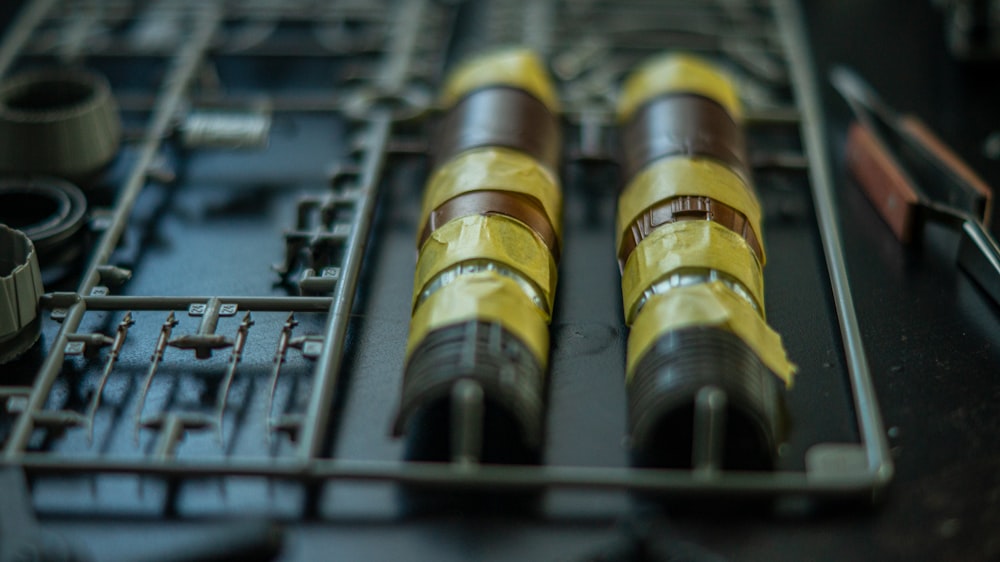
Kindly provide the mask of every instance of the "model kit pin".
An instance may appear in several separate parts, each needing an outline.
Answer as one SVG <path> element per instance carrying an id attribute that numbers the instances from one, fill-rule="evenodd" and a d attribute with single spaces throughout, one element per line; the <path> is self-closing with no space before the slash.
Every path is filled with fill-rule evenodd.
<path id="1" fill-rule="evenodd" d="M 130 328 L 135 323 L 131 312 L 127 312 L 119 324 L 97 388 L 94 393 L 89 404 L 86 415 L 87 425 L 87 435 L 88 443 L 92 442 L 94 421 L 100 402 L 103 390 L 112 371 L 118 359 L 122 347 L 124 343 Z"/>
<path id="2" fill-rule="evenodd" d="M 139 434 L 140 420 L 146 398 L 153 379 L 163 358 L 172 330 L 179 322 L 175 318 L 174 312 L 171 311 L 161 328 L 154 351 L 150 359 L 151 362 L 141 392 L 134 418 L 134 424 L 135 430 L 134 435 L 136 443 L 138 443 Z"/>
<path id="3" fill-rule="evenodd" d="M 250 312 L 247 312 L 244 317 L 238 329 L 234 344 L 231 351 L 225 377 L 219 390 L 216 407 L 217 413 L 217 437 L 220 444 L 223 442 L 223 422 L 226 404 L 229 391 L 236 372 L 237 367 L 241 360 L 243 351 L 250 327 L 254 325 Z"/>

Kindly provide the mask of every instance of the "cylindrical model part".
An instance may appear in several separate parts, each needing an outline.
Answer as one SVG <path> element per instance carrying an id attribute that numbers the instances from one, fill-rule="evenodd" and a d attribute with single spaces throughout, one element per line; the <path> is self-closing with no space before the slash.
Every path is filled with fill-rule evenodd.
<path id="1" fill-rule="evenodd" d="M 410 436 L 410 456 L 427 460 L 529 462 L 537 459 L 544 427 L 544 382 L 549 350 L 548 322 L 553 312 L 561 231 L 561 191 L 556 173 L 561 142 L 554 90 L 540 60 L 527 49 L 515 48 L 487 52 L 468 60 L 448 76 L 441 98 L 446 110 L 434 130 L 433 144 L 434 166 L 424 192 L 417 237 L 418 255 L 402 399 L 394 432 Z"/>
<path id="2" fill-rule="evenodd" d="M 20 174 L 43 174 L 86 183 L 110 162 L 117 152 L 121 135 L 120 117 L 109 84 L 103 76 L 87 70 L 64 68 L 48 68 L 27 71 L 5 80 L 0 89 L 0 172 Z"/>
<path id="3" fill-rule="evenodd" d="M 18 357 L 30 348 L 37 340 L 40 334 L 39 302 L 43 291 L 39 266 L 34 247 L 29 238 L 23 233 L 0 223 L 0 364 L 6 363 Z"/>
<path id="4" fill-rule="evenodd" d="M 635 463 L 646 466 L 755 470 L 773 468 L 783 428 L 781 382 L 790 383 L 795 367 L 787 359 L 780 337 L 765 323 L 763 277 L 765 253 L 761 231 L 762 209 L 750 181 L 738 94 L 730 78 L 705 60 L 685 55 L 670 54 L 652 59 L 627 77 L 619 103 L 626 185 L 620 195 L 616 235 L 626 322 L 630 327 L 626 371 L 630 439 Z"/>
<path id="5" fill-rule="evenodd" d="M 0 222 L 21 231 L 32 240 L 41 267 L 70 263 L 80 255 L 84 246 L 81 236 L 85 234 L 84 224 L 87 207 L 86 198 L 81 190 L 67 181 L 51 177 L 31 176 L 0 179 Z"/>

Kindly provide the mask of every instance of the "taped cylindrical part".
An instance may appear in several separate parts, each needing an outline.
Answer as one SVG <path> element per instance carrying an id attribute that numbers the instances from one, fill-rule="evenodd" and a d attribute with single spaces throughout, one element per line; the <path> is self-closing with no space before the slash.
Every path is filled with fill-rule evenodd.
<path id="1" fill-rule="evenodd" d="M 633 179 L 629 182 L 619 198 L 617 217 L 617 238 L 616 245 L 620 257 L 627 257 L 627 245 L 637 244 L 636 235 L 644 236 L 649 234 L 643 228 L 634 231 L 633 227 L 643 219 L 641 215 L 650 213 L 672 199 L 683 196 L 706 197 L 722 204 L 745 217 L 760 253 L 758 257 L 763 265 L 767 262 L 761 235 L 761 208 L 755 194 L 742 178 L 725 165 L 710 159 L 679 157 L 670 157 L 658 160 L 646 167 Z M 730 225 L 734 228 L 740 227 L 740 222 L 735 219 Z M 746 231 L 740 232 L 736 232 L 742 236 Z M 631 237 L 632 242 L 624 242 Z"/>
<path id="2" fill-rule="evenodd" d="M 475 215 L 453 220 L 433 232 L 421 249 L 416 266 L 413 301 L 414 305 L 428 284 L 440 273 L 461 263 L 473 260 L 485 260 L 497 262 L 515 271 L 536 286 L 544 300 L 545 308 L 539 311 L 548 319 L 553 307 L 557 277 L 556 263 L 540 238 L 520 222 L 501 215 Z M 524 299 L 529 300 L 532 295 L 525 295 Z"/>
<path id="3" fill-rule="evenodd" d="M 562 198 L 559 183 L 555 176 L 537 161 L 522 152 L 504 148 L 486 147 L 466 151 L 438 168 L 428 181 L 424 196 L 419 223 L 423 231 L 432 212 L 451 199 L 463 194 L 478 191 L 501 191 L 519 194 L 524 197 L 537 200 L 558 238 L 561 231 L 561 216 Z M 482 209 L 486 212 L 496 209 Z"/>
<path id="4" fill-rule="evenodd" d="M 116 156 L 121 136 L 120 118 L 108 81 L 100 74 L 80 69 L 50 68 L 23 72 L 5 81 L 0 88 L 0 172 L 19 174 L 42 174 L 65 178 L 78 182 L 87 182 Z"/>
<path id="5" fill-rule="evenodd" d="M 558 261 L 560 248 L 559 237 L 538 199 L 514 192 L 498 191 L 474 191 L 461 194 L 445 202 L 431 212 L 418 239 L 418 248 L 422 247 L 431 234 L 440 227 L 455 219 L 478 214 L 485 215 L 503 215 L 520 221 L 537 234 L 551 253 L 554 260 Z"/>
<path id="6" fill-rule="evenodd" d="M 524 90 L 506 86 L 489 86 L 471 92 L 456 103 L 444 116 L 437 126 L 433 151 L 433 162 L 442 163 L 467 150 L 486 146 L 503 147 L 523 152 L 537 161 L 551 171 L 558 169 L 561 140 L 561 129 L 559 121 L 539 99 Z"/>
<path id="7" fill-rule="evenodd" d="M 763 311 L 764 304 L 763 277 L 759 264 L 746 243 L 740 236 L 714 222 L 706 221 L 685 221 L 665 225 L 653 231 L 651 235 L 639 243 L 622 270 L 622 295 L 627 324 L 631 325 L 639 309 L 639 301 L 644 292 L 659 280 L 677 272 L 694 269 L 719 270 L 734 279 L 751 295 L 758 311 Z"/>
<path id="8" fill-rule="evenodd" d="M 511 435 L 505 435 L 502 441 L 506 444 L 522 440 L 529 448 L 537 447 L 542 440 L 543 424 L 544 363 L 539 362 L 535 354 L 526 343 L 499 321 L 467 320 L 442 326 L 424 334 L 410 354 L 406 363 L 401 404 L 394 426 L 395 435 L 408 434 L 407 427 L 422 409 L 432 408 L 449 397 L 452 387 L 460 380 L 473 380 L 481 386 L 488 401 L 497 404 L 519 425 L 520 440 Z"/>
<path id="9" fill-rule="evenodd" d="M 746 176 L 748 169 L 744 136 L 740 126 L 720 103 L 702 95 L 683 93 L 668 93 L 652 99 L 640 107 L 622 128 L 622 141 L 624 161 L 624 177 L 632 177 L 643 167 L 658 159 L 671 156 L 708 157 L 719 161 L 741 176 Z"/>
<path id="10" fill-rule="evenodd" d="M 411 318 L 410 330 L 407 348 L 407 357 L 414 351 L 427 334 L 437 329 L 468 321 L 479 321 L 499 323 L 526 345 L 543 369 L 547 366 L 549 336 L 546 321 L 535 306 L 526 299 L 515 281 L 493 272 L 482 272 L 461 276 L 434 293 L 421 304 Z"/>
<path id="11" fill-rule="evenodd" d="M 763 263 L 763 249 L 749 221 L 745 215 L 729 206 L 708 197 L 690 196 L 678 196 L 652 206 L 641 213 L 624 234 L 619 251 L 619 266 L 624 270 L 624 265 L 638 244 L 660 226 L 682 221 L 711 221 L 733 232 L 745 240 L 759 262 Z"/>
<path id="12" fill-rule="evenodd" d="M 677 468 L 691 467 L 694 444 L 694 420 L 697 396 L 705 388 L 713 387 L 723 392 L 726 398 L 725 427 L 719 468 L 735 470 L 762 470 L 772 468 L 784 425 L 782 402 L 778 381 L 747 343 L 727 330 L 713 327 L 693 326 L 669 331 L 656 338 L 635 365 L 627 386 L 629 430 L 634 459 L 638 465 Z"/>
<path id="13" fill-rule="evenodd" d="M 742 109 L 736 89 L 732 81 L 712 64 L 698 57 L 682 54 L 666 54 L 652 59 L 630 74 L 623 87 L 619 100 L 617 111 L 619 122 L 624 123 L 631 119 L 638 109 L 652 99 L 672 93 L 697 94 L 716 101 L 737 121 L 742 120 Z"/>
<path id="14" fill-rule="evenodd" d="M 449 76 L 440 100 L 446 111 L 438 125 L 431 150 L 435 167 L 424 192 L 418 227 L 418 253 L 402 400 L 395 427 L 396 434 L 408 433 L 408 453 L 424 459 L 463 462 L 536 462 L 543 431 L 543 392 L 549 345 L 548 323 L 553 308 L 560 243 L 562 197 L 556 173 L 561 145 L 557 97 L 540 59 L 526 48 L 498 50 L 469 60 Z M 447 434 L 430 453 L 413 453 L 429 433 Z"/>
<path id="15" fill-rule="evenodd" d="M 558 98 L 543 62 L 534 52 L 527 48 L 511 47 L 480 54 L 465 61 L 454 71 L 450 73 L 443 88 L 440 100 L 441 105 L 447 108 L 453 106 L 461 98 L 476 90 L 486 87 L 505 86 L 525 91 L 539 100 L 553 113 L 559 113 Z"/>
<path id="16" fill-rule="evenodd" d="M 745 300 L 720 282 L 713 282 L 677 288 L 650 298 L 636 316 L 632 325 L 628 341 L 626 373 L 627 380 L 634 376 L 636 366 L 643 356 L 661 336 L 675 330 L 691 327 L 714 327 L 731 332 L 747 344 L 774 375 L 790 386 L 797 367 L 788 360 L 780 336 L 769 327 L 759 313 Z"/>
<path id="17" fill-rule="evenodd" d="M 741 108 L 733 82 L 712 65 L 690 56 L 669 55 L 652 60 L 629 77 L 618 102 L 628 182 L 619 199 L 616 246 L 622 273 L 622 297 L 629 333 L 626 368 L 631 443 L 635 461 L 640 465 L 755 470 L 773 468 L 779 438 L 780 397 L 778 378 L 789 386 L 796 368 L 787 357 L 780 338 L 765 322 L 762 269 L 766 259 L 761 233 L 762 211 L 751 183 L 741 124 Z"/>

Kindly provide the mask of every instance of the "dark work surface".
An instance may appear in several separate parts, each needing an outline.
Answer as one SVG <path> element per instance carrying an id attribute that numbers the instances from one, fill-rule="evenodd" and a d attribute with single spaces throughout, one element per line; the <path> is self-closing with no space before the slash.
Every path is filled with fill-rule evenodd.
<path id="1" fill-rule="evenodd" d="M 954 265 L 958 238 L 940 227 L 928 227 L 922 244 L 903 250 L 840 164 L 849 111 L 829 86 L 822 87 L 828 122 L 845 248 L 859 319 L 896 464 L 896 477 L 884 504 L 869 514 L 842 514 L 813 522 L 761 532 L 760 544 L 795 553 L 781 559 L 861 559 L 994 560 L 1000 557 L 1000 424 L 998 367 L 1000 363 L 1000 309 Z M 1000 113 L 995 103 L 1000 90 L 1000 68 L 995 64 L 960 65 L 946 53 L 941 14 L 926 2 L 806 2 L 817 73 L 824 77 L 834 63 L 855 67 L 895 108 L 918 115 L 995 188 L 1000 182 L 1000 163 L 984 156 L 983 141 L 1000 126 Z"/>
<path id="2" fill-rule="evenodd" d="M 319 517 L 298 521 L 303 496 L 311 490 L 253 481 L 188 483 L 179 494 L 181 519 L 162 515 L 163 483 L 135 478 L 74 479 L 36 484 L 35 504 L 45 525 L 106 559 L 128 560 L 148 551 L 199 540 L 215 529 L 218 513 L 276 514 L 288 521 L 287 559 L 573 560 L 597 552 L 643 520 L 658 546 L 682 559 L 783 560 L 988 560 L 1000 558 L 1000 355 L 1000 311 L 954 264 L 957 236 L 931 226 L 920 248 L 902 249 L 839 164 L 848 110 L 825 83 L 823 89 L 846 254 L 861 328 L 896 463 L 896 479 L 879 507 L 847 506 L 781 516 L 750 506 L 647 505 L 619 493 L 550 493 L 542 500 L 544 517 L 455 509 L 413 514 L 398 510 L 400 492 L 392 486 L 330 485 L 321 492 Z M 622 372 L 624 337 L 610 228 L 613 195 L 590 183 L 567 178 L 567 236 L 553 337 L 550 411 L 546 463 L 625 465 Z M 944 51 L 942 17 L 925 1 L 838 0 L 805 2 L 818 75 L 823 77 L 834 62 L 852 65 L 898 109 L 917 113 L 993 185 L 1000 185 L 1000 164 L 982 156 L 982 140 L 1000 125 L 1000 76 L 994 66 L 960 67 Z M 171 199 L 151 189 L 136 211 L 141 226 L 119 257 L 138 260 L 132 285 L 171 294 L 224 293 L 268 294 L 273 278 L 258 273 L 281 252 L 279 229 L 290 222 L 295 191 L 276 187 L 280 176 L 263 161 L 241 156 L 242 173 L 256 179 L 257 189 L 239 196 L 212 174 L 222 155 L 189 160 L 184 185 Z M 795 421 L 783 467 L 801 469 L 801 453 L 811 442 L 855 440 L 829 299 L 808 195 L 762 177 L 757 180 L 767 212 L 766 241 L 771 256 L 766 277 L 769 319 L 784 336 L 804 375 L 788 396 Z M 414 218 L 422 167 L 413 163 L 396 167 L 386 186 L 359 305 L 364 311 L 353 328 L 348 364 L 352 373 L 338 411 L 337 436 L 329 451 L 336 457 L 394 459 L 401 456 L 402 445 L 386 436 L 398 395 L 412 274 Z M 329 123 L 276 124 L 270 157 L 295 165 L 294 187 L 308 191 L 323 183 L 323 156 L 341 149 L 323 132 Z M 225 236 L 237 237 L 255 252 L 226 261 L 227 279 L 194 276 L 180 281 L 176 271 L 208 271 L 219 265 L 211 252 L 228 253 Z M 148 351 L 125 349 L 118 386 L 110 383 L 108 397 L 127 396 L 126 376 L 141 372 Z M 264 384 L 271 346 L 250 342 L 246 362 L 264 365 L 252 384 Z M 181 455 L 216 454 L 212 434 L 187 438 Z M 107 431 L 114 419 L 98 419 L 97 440 L 112 449 L 132 435 Z M 151 393 L 151 400 L 184 400 L 201 391 L 195 386 Z M 253 334 L 276 334 L 283 317 L 260 314 Z M 259 420 L 262 403 L 249 401 L 240 410 L 243 419 Z M 152 314 L 136 326 L 154 337 L 162 315 Z M 251 435 L 233 437 L 233 451 L 252 450 Z M 293 139 L 315 139 L 310 153 L 290 149 Z M 203 251 L 178 255 L 172 248 L 195 240 Z M 233 385 L 234 401 L 254 391 L 251 382 Z M 288 372 L 308 375 L 308 365 L 297 355 Z M 305 390 L 290 384 L 278 389 L 281 401 Z M 94 325 L 114 330 L 111 319 L 94 318 Z M 321 318 L 315 318 L 303 333 L 321 330 Z M 231 331 L 239 319 L 229 317 L 219 324 Z M 185 317 L 179 329 L 195 329 L 195 321 Z M 132 253 L 140 241 L 150 249 Z"/>

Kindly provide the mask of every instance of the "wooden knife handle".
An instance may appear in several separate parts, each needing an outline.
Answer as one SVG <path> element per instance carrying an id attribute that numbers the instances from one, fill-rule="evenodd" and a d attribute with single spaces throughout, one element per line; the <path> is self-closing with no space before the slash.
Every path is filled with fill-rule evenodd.
<path id="1" fill-rule="evenodd" d="M 916 191 L 899 168 L 895 160 L 867 128 L 855 122 L 849 128 L 846 152 L 846 160 L 849 171 L 859 182 L 868 198 L 899 240 L 904 243 L 910 242 L 916 221 L 919 198 Z"/>

